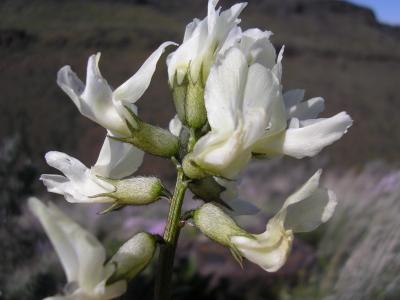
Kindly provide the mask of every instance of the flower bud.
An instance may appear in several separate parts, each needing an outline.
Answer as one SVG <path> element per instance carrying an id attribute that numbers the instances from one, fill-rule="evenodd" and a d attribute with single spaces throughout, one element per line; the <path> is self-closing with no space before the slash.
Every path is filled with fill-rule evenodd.
<path id="1" fill-rule="evenodd" d="M 146 123 L 141 120 L 131 111 L 131 114 L 135 121 L 135 127 L 128 124 L 131 134 L 131 136 L 122 138 L 118 137 L 111 137 L 120 141 L 132 144 L 142 150 L 148 153 L 158 156 L 165 157 L 169 158 L 175 156 L 178 152 L 179 147 L 179 143 L 178 138 L 168 131 L 162 128 Z"/>
<path id="2" fill-rule="evenodd" d="M 131 178 L 117 181 L 115 185 L 116 190 L 113 194 L 119 201 L 128 204 L 135 204 L 142 205 L 151 203 L 157 200 L 162 194 L 164 190 L 165 190 L 159 178 L 153 177 L 135 177 Z"/>
<path id="3" fill-rule="evenodd" d="M 234 250 L 231 240 L 231 236 L 243 236 L 247 237 L 252 238 L 251 235 L 237 225 L 235 221 L 220 208 L 215 205 L 210 203 L 206 203 L 195 211 L 193 215 L 193 220 L 195 225 L 208 237 L 218 243 L 224 246 L 231 248 L 231 250 Z"/>
<path id="4" fill-rule="evenodd" d="M 196 82 L 191 77 L 188 73 L 185 78 L 181 84 L 178 83 L 176 79 L 175 80 L 172 88 L 172 92 L 175 106 L 179 117 L 183 124 L 189 127 L 197 129 L 203 127 L 207 120 L 207 115 L 204 100 L 204 84 L 200 75 Z"/>
<path id="5" fill-rule="evenodd" d="M 146 267 L 151 260 L 154 254 L 156 247 L 156 240 L 154 236 L 150 234 L 145 232 L 141 232 L 132 237 L 131 239 L 124 243 L 110 260 L 107 264 L 110 265 L 114 264 L 116 267 L 116 269 L 109 281 L 114 282 L 123 279 L 129 280 L 136 276 L 140 272 Z"/>

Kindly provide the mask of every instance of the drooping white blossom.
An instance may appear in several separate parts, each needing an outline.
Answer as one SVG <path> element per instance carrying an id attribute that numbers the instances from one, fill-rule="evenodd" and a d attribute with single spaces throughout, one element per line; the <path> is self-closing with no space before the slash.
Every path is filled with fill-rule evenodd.
<path id="1" fill-rule="evenodd" d="M 216 8 L 218 0 L 208 0 L 208 16 L 201 20 L 195 19 L 187 25 L 182 43 L 178 49 L 169 55 L 167 62 L 168 66 L 169 83 L 173 87 L 175 75 L 178 84 L 180 85 L 187 74 L 193 82 L 197 82 L 200 77 L 205 82 L 211 67 L 214 62 L 215 58 L 219 51 L 223 46 L 225 40 L 230 32 L 235 29 L 240 21 L 238 17 L 248 3 L 239 3 L 226 10 L 221 12 L 221 8 Z"/>
<path id="2" fill-rule="evenodd" d="M 65 294 L 47 298 L 44 300 L 107 300 L 114 299 L 125 293 L 127 286 L 126 280 L 119 280 L 107 286 L 107 280 L 112 276 L 115 271 L 115 265 L 111 264 L 104 265 L 106 258 L 105 249 L 96 238 L 90 233 L 82 228 L 58 209 L 56 206 L 50 203 L 47 206 L 36 198 L 29 198 L 29 206 L 34 215 L 39 219 L 54 247 L 60 260 L 66 275 L 67 283 L 65 290 Z"/>
<path id="3" fill-rule="evenodd" d="M 230 240 L 234 248 L 238 250 L 241 256 L 258 265 L 265 270 L 269 272 L 273 272 L 281 268 L 286 261 L 291 249 L 294 233 L 299 232 L 308 232 L 314 230 L 321 224 L 326 222 L 330 219 L 334 212 L 337 202 L 335 194 L 331 191 L 319 186 L 321 171 L 318 171 L 296 192 L 287 199 L 278 213 L 273 218 L 269 220 L 264 233 L 247 236 L 232 236 Z"/>

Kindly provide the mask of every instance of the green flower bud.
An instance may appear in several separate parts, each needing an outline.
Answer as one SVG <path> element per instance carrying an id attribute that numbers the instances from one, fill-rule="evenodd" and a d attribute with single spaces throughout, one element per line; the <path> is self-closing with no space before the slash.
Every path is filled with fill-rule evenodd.
<path id="1" fill-rule="evenodd" d="M 150 234 L 145 232 L 141 232 L 132 237 L 132 238 L 122 245 L 112 258 L 108 261 L 107 265 L 113 264 L 117 267 L 109 282 L 115 282 L 122 279 L 130 280 L 134 277 L 140 272 L 148 265 L 152 258 L 155 252 L 156 246 L 156 240 L 154 236 Z"/>
<path id="2" fill-rule="evenodd" d="M 233 245 L 231 241 L 231 236 L 243 236 L 252 238 L 252 236 L 244 230 L 237 225 L 235 221 L 220 208 L 214 204 L 210 203 L 206 203 L 195 211 L 193 215 L 193 220 L 195 225 L 208 237 L 214 241 L 224 246 L 231 248 L 231 250 L 235 250 Z"/>
<path id="3" fill-rule="evenodd" d="M 204 90 L 205 86 L 201 75 L 195 82 L 188 73 L 185 78 L 181 84 L 177 83 L 176 76 L 174 82 L 172 89 L 172 92 L 175 106 L 179 117 L 183 124 L 189 127 L 197 129 L 203 127 L 207 120 L 207 115 L 204 100 Z"/>
<path id="4" fill-rule="evenodd" d="M 144 205 L 149 204 L 156 201 L 162 196 L 168 196 L 169 192 L 164 188 L 159 178 L 153 177 L 136 177 L 120 180 L 115 180 L 101 177 L 101 179 L 113 185 L 115 189 L 112 192 L 99 195 L 95 195 L 95 197 L 109 197 L 115 199 L 115 203 L 113 205 L 111 210 L 121 207 L 125 205 Z M 103 212 L 109 212 L 108 208 L 107 210 Z"/>
<path id="5" fill-rule="evenodd" d="M 164 188 L 159 178 L 153 177 L 136 177 L 117 181 L 115 182 L 116 191 L 111 194 L 121 202 L 128 204 L 132 204 L 141 205 L 149 204 L 157 200 L 161 196 L 163 195 Z"/>
<path id="6" fill-rule="evenodd" d="M 124 142 L 132 144 L 137 147 L 146 152 L 157 156 L 166 157 L 170 158 L 174 156 L 178 153 L 179 147 L 179 143 L 178 138 L 168 131 L 162 128 L 146 123 L 141 120 L 131 111 L 130 111 L 133 118 L 135 122 L 135 126 L 133 126 L 129 123 L 127 123 L 131 133 L 131 136 L 122 138 L 116 137 L 111 138 Z"/>

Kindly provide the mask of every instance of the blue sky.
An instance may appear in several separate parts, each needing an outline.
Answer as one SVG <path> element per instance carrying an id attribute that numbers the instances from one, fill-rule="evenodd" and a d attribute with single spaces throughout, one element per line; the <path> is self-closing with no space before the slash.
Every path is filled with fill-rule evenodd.
<path id="1" fill-rule="evenodd" d="M 400 25 L 400 0 L 348 0 L 348 2 L 352 2 L 360 5 L 368 7 L 373 9 L 379 21 L 386 23 L 397 25 Z"/>

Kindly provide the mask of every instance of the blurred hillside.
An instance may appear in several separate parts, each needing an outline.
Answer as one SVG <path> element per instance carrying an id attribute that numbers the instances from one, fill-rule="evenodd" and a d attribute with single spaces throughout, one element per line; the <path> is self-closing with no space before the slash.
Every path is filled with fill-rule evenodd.
<path id="1" fill-rule="evenodd" d="M 168 40 L 180 42 L 185 25 L 193 18 L 205 16 L 205 0 L 175 0 L 171 1 L 151 0 L 52 1 L 48 0 L 2 0 L 0 4 L 0 88 L 1 92 L 0 111 L 0 137 L 11 137 L 18 133 L 25 142 L 27 159 L 41 171 L 45 168 L 42 154 L 51 149 L 63 151 L 80 158 L 89 165 L 96 159 L 105 131 L 80 115 L 72 103 L 55 83 L 57 69 L 69 63 L 81 77 L 85 78 L 86 61 L 89 55 L 99 51 L 103 52 L 100 67 L 103 74 L 113 86 L 117 86 L 137 70 L 150 53 L 162 42 Z M 395 164 L 399 164 L 400 129 L 397 125 L 400 106 L 397 95 L 400 72 L 400 29 L 382 25 L 377 23 L 372 12 L 345 2 L 329 0 L 313 1 L 252 0 L 242 16 L 244 29 L 255 26 L 271 30 L 275 33 L 272 39 L 276 46 L 286 45 L 284 64 L 284 89 L 305 88 L 309 97 L 323 95 L 327 101 L 327 116 L 343 110 L 349 111 L 355 122 L 350 134 L 324 152 L 331 165 L 340 166 L 362 165 L 371 159 L 384 159 Z M 165 61 L 160 61 L 160 67 L 149 90 L 139 104 L 141 114 L 145 120 L 166 127 L 174 112 L 166 81 Z M 162 171 L 168 176 L 168 166 L 157 159 L 144 165 L 143 173 Z M 220 1 L 225 8 L 235 1 Z"/>

